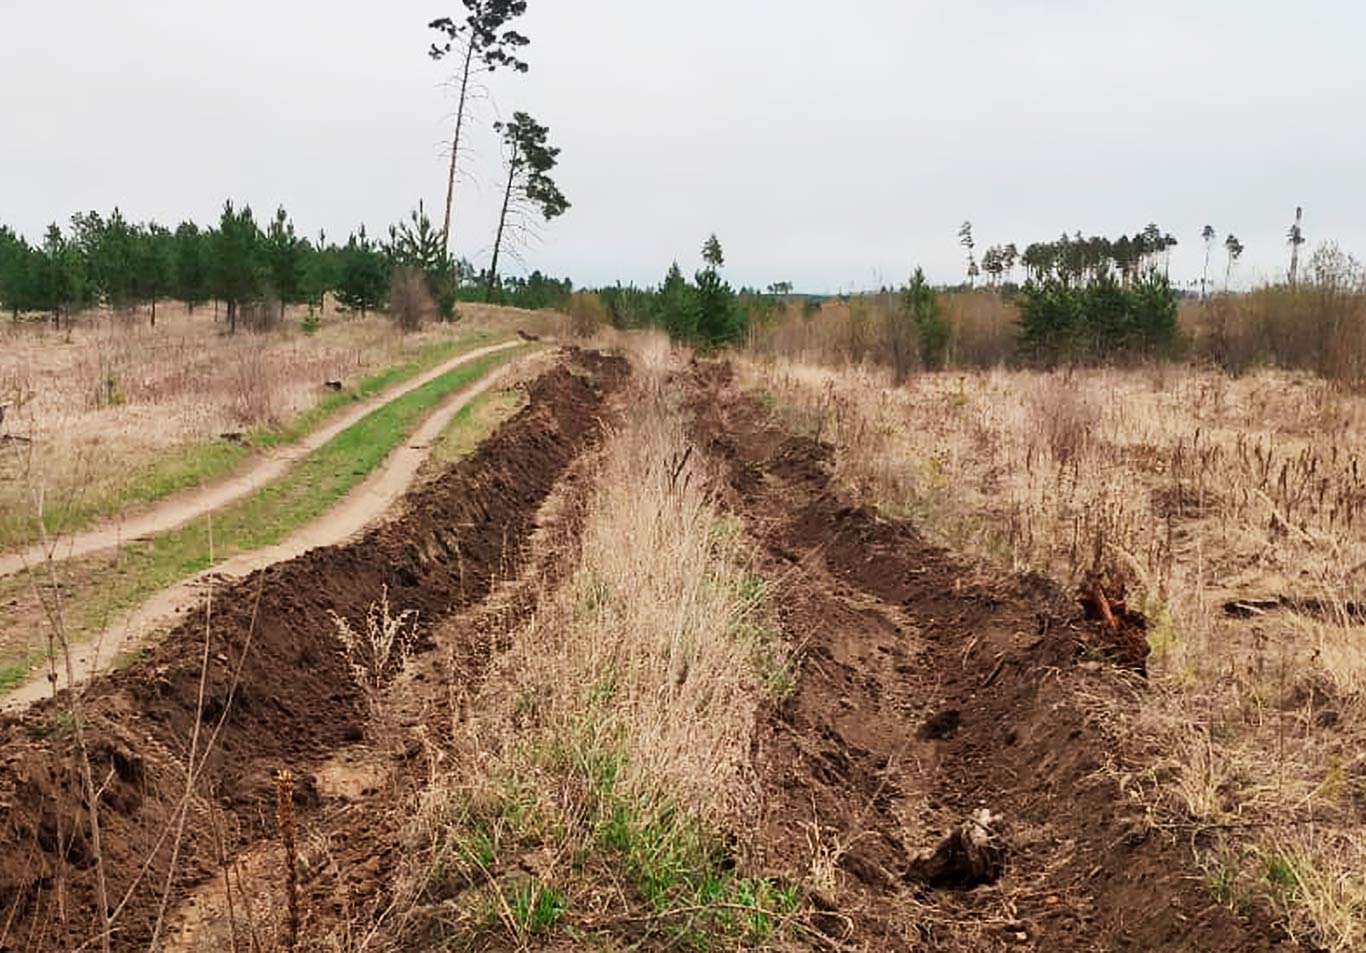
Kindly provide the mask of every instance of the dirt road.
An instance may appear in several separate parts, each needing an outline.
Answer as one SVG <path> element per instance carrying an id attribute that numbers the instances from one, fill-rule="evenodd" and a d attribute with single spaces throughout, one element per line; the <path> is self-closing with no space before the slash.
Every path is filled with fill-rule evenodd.
<path id="1" fill-rule="evenodd" d="M 481 446 L 478 452 L 409 495 L 400 516 L 338 546 L 316 548 L 221 588 L 210 611 L 202 605 L 131 667 L 93 681 L 84 697 L 85 744 L 101 780 L 100 855 L 114 921 L 113 949 L 146 949 L 160 915 L 162 893 L 169 888 L 171 903 L 213 875 L 225 854 L 237 855 L 272 830 L 277 791 L 271 775 L 283 763 L 297 774 L 294 802 L 302 816 L 321 804 L 313 774 L 337 751 L 366 736 L 366 702 L 339 649 L 332 613 L 358 621 L 384 590 L 395 610 L 419 612 L 416 649 L 428 644 L 433 626 L 485 598 L 497 581 L 518 572 L 541 503 L 602 430 L 598 410 L 621 368 L 587 356 L 573 373 L 559 365 L 530 386 L 530 403 Z M 0 876 L 0 950 L 72 950 L 98 936 L 100 882 L 91 861 L 94 832 L 84 814 L 68 718 L 60 702 L 46 702 L 0 724 Z M 184 798 L 189 765 L 196 794 Z"/>
<path id="2" fill-rule="evenodd" d="M 294 558 L 310 549 L 340 544 L 383 517 L 411 486 L 421 466 L 430 455 L 432 443 L 462 408 L 497 384 L 516 363 L 500 367 L 442 404 L 403 445 L 396 448 L 376 471 L 323 516 L 299 528 L 278 544 L 241 554 L 162 591 L 110 628 L 106 640 L 80 646 L 73 651 L 72 664 L 76 685 L 86 682 L 92 675 L 108 668 L 114 659 L 139 647 L 154 633 L 175 623 L 176 617 L 201 601 L 211 592 L 258 570 Z M 18 711 L 52 694 L 53 688 L 46 672 L 39 672 L 0 699 L 0 711 Z M 460 363 L 512 345 L 500 345 L 461 357 Z M 58 671 L 57 688 L 68 688 L 66 671 Z"/>
<path id="3" fill-rule="evenodd" d="M 487 355 L 521 345 L 520 341 L 510 341 L 465 352 L 420 375 L 353 406 L 296 443 L 263 452 L 226 479 L 174 495 L 135 515 L 119 518 L 91 529 L 12 553 L 0 555 L 0 577 L 20 572 L 49 558 L 64 560 L 115 548 L 130 541 L 170 530 L 252 493 L 275 480 L 293 465 L 378 408 L 393 401 L 460 366 Z"/>

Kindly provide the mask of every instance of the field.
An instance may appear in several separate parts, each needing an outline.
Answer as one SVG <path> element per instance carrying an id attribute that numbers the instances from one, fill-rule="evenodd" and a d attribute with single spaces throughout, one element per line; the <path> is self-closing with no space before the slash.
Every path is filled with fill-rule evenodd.
<path id="1" fill-rule="evenodd" d="M 806 342 L 699 359 L 655 332 L 596 332 L 595 350 L 528 346 L 452 359 L 457 348 L 571 327 L 567 319 L 495 309 L 449 331 L 403 337 L 367 321 L 240 343 L 185 320 L 222 354 L 254 345 L 297 377 L 347 340 L 373 334 L 370 381 L 346 396 L 357 418 L 254 491 L 180 527 L 74 559 L 55 557 L 1 581 L 6 631 L 75 691 L 55 693 L 36 678 L 0 731 L 4 739 L 0 949 L 268 949 L 513 949 L 1354 950 L 1363 928 L 1362 593 L 1362 399 L 1307 373 L 1261 371 L 1240 377 L 1162 362 L 1126 369 L 938 371 L 892 386 L 889 370 L 825 358 L 848 315 L 808 328 Z M 323 425 L 330 412 L 315 386 L 223 473 Z M 100 344 L 92 329 L 25 342 L 46 361 Z M 64 418 L 27 407 L 35 457 Z M 126 440 L 150 466 L 176 455 L 167 445 Z M 121 405 L 72 416 L 94 434 Z M 196 447 L 231 418 L 179 437 Z"/>
<path id="2" fill-rule="evenodd" d="M 746 367 L 746 378 L 794 429 L 834 443 L 836 478 L 849 496 L 909 518 L 937 541 L 1005 571 L 1043 573 L 1081 593 L 1098 584 L 1144 615 L 1146 631 L 1134 647 L 1119 646 L 1119 660 L 1148 674 L 1136 699 L 1098 701 L 1092 714 L 1114 744 L 1104 766 L 1147 811 L 1153 828 L 1191 837 L 1207 886 L 1244 908 L 1267 898 L 1301 932 L 1339 950 L 1359 946 L 1366 900 L 1360 823 L 1366 800 L 1362 698 L 1366 532 L 1361 458 L 1366 401 L 1307 375 L 1266 371 L 1239 378 L 1177 366 L 1044 373 L 1006 370 L 925 375 L 894 391 L 880 375 L 761 361 Z M 1104 661 L 1117 655 L 1104 641 L 1088 650 Z"/>

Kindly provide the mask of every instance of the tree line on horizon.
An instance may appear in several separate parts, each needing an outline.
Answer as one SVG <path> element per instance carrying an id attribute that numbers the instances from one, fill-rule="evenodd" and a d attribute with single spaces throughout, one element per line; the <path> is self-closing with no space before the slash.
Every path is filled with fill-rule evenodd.
<path id="1" fill-rule="evenodd" d="M 490 297 L 491 276 L 466 262 L 451 262 L 442 248 L 441 236 L 421 206 L 388 231 L 387 239 L 374 239 L 362 225 L 342 243 L 331 242 L 321 230 L 314 239 L 299 234 L 284 207 L 265 223 L 258 222 L 250 206 L 227 201 L 216 225 L 204 227 L 187 220 L 172 228 L 154 222 L 132 223 L 116 208 L 106 215 L 93 211 L 74 215 L 67 230 L 52 223 L 36 244 L 0 223 L 0 308 L 16 318 L 29 313 L 49 316 L 57 323 L 83 309 L 100 306 L 119 311 L 145 306 L 155 326 L 158 303 L 173 298 L 192 310 L 209 302 L 223 303 L 228 331 L 235 332 L 246 308 L 254 325 L 279 323 L 287 305 L 314 305 L 320 313 L 329 294 L 345 309 L 365 313 L 386 305 L 396 272 L 421 275 L 439 315 L 453 317 L 456 300 Z M 544 307 L 567 300 L 573 283 L 533 272 L 527 277 L 497 281 L 494 298 L 525 307 Z"/>

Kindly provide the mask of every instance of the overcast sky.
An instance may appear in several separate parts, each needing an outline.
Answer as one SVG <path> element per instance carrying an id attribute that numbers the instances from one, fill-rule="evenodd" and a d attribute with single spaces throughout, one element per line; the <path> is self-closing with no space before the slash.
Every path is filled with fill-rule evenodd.
<path id="1" fill-rule="evenodd" d="M 478 109 L 453 229 L 458 253 L 484 264 L 495 228 L 499 153 L 491 122 L 522 108 L 547 125 L 563 152 L 557 178 L 574 207 L 525 252 L 526 265 L 588 283 L 656 281 L 673 258 L 692 270 L 706 234 L 719 233 L 732 282 L 759 285 L 786 278 L 803 290 L 832 291 L 899 281 L 919 262 L 936 282 L 955 280 L 963 270 L 955 233 L 964 218 L 973 221 L 980 245 L 1054 238 L 1060 231 L 1115 234 L 1155 221 L 1179 238 L 1172 277 L 1199 278 L 1202 225 L 1237 234 L 1248 248 L 1238 271 L 1244 284 L 1284 271 L 1287 228 L 1301 203 L 1310 247 L 1327 238 L 1366 258 L 1366 5 L 1354 0 L 976 0 L 690 0 L 533 0 L 519 27 L 531 37 L 529 75 L 495 74 Z M 32 236 L 79 210 L 119 206 L 133 219 L 213 221 L 225 196 L 251 203 L 262 217 L 284 202 L 302 231 L 341 237 L 361 221 L 380 232 L 421 199 L 440 210 L 452 92 L 440 84 L 447 67 L 427 59 L 428 19 L 460 12 L 459 0 L 118 0 L 0 0 L 0 220 Z"/>

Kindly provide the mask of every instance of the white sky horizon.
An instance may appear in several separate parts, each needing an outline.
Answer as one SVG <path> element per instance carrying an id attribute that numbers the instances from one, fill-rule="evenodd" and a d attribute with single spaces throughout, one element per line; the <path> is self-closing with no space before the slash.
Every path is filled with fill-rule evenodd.
<path id="1" fill-rule="evenodd" d="M 803 292 L 832 293 L 900 283 L 920 264 L 935 284 L 961 280 L 964 258 L 955 233 L 965 219 L 973 221 L 979 246 L 1049 240 L 1063 232 L 1119 236 L 1155 222 L 1178 238 L 1170 274 L 1183 287 L 1200 278 L 1205 223 L 1219 232 L 1210 274 L 1222 286 L 1224 236 L 1235 232 L 1247 249 L 1235 272 L 1237 288 L 1283 277 L 1295 205 L 1305 206 L 1306 257 L 1323 240 L 1366 258 L 1366 58 L 1359 55 L 1366 8 L 1343 0 L 1153 2 L 853 0 L 837 6 L 806 0 L 697 0 L 687 5 L 534 0 L 517 27 L 529 36 L 529 74 L 495 73 L 471 120 L 471 150 L 456 201 L 455 253 L 485 265 L 500 199 L 495 119 L 522 108 L 550 127 L 550 142 L 563 148 L 556 179 L 573 205 L 511 269 L 569 276 L 580 286 L 657 283 L 674 259 L 691 272 L 707 234 L 719 234 L 732 284 L 761 287 L 784 279 Z M 442 82 L 450 67 L 429 60 L 427 20 L 461 12 L 458 0 L 238 2 L 47 0 L 0 10 L 1 222 L 33 238 L 79 211 L 121 209 L 132 220 L 215 222 L 224 198 L 250 203 L 262 220 L 285 204 L 301 233 L 342 239 L 361 222 L 378 236 L 422 199 L 435 219 L 442 205 L 451 92 Z"/>

